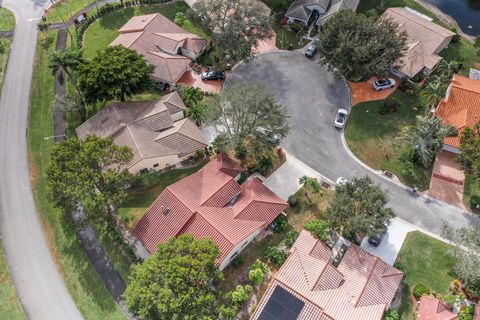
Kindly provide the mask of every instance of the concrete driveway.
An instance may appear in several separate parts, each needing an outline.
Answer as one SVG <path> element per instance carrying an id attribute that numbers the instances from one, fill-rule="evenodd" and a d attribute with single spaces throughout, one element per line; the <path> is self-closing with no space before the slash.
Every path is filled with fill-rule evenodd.
<path id="1" fill-rule="evenodd" d="M 282 147 L 290 154 L 317 172 L 333 181 L 340 177 L 350 178 L 367 175 L 389 192 L 390 200 L 389 205 L 393 208 L 397 216 L 412 224 L 438 235 L 442 232 L 443 223 L 447 222 L 454 228 L 468 226 L 480 222 L 480 218 L 466 211 L 420 193 L 413 194 L 410 189 L 378 174 L 373 170 L 362 163 L 349 151 L 345 144 L 342 131 L 334 128 L 333 123 L 336 111 L 340 107 L 351 110 L 350 93 L 346 84 L 314 61 L 307 59 L 301 52 L 278 51 L 261 55 L 248 64 L 242 63 L 229 75 L 225 84 L 227 87 L 236 81 L 265 84 L 273 88 L 279 101 L 287 107 L 289 116 L 290 133 L 282 143 Z"/>
<path id="2" fill-rule="evenodd" d="M 387 233 L 378 247 L 375 247 L 368 243 L 368 237 L 364 238 L 361 244 L 361 248 L 380 258 L 388 264 L 393 265 L 396 259 L 406 237 L 407 233 L 417 230 L 415 227 L 401 219 L 397 218 L 393 218 L 390 222 Z"/>

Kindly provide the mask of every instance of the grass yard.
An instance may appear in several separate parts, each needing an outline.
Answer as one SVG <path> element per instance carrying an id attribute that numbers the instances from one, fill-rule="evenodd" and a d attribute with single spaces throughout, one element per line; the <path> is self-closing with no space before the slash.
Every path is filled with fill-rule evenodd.
<path id="1" fill-rule="evenodd" d="M 166 187 L 197 171 L 207 163 L 205 162 L 193 167 L 176 169 L 175 169 L 161 173 L 158 177 L 158 182 L 147 188 L 137 188 L 132 190 L 128 193 L 127 198 L 120 207 L 118 211 L 118 215 L 125 223 L 128 229 L 132 229 L 157 197 Z"/>
<path id="2" fill-rule="evenodd" d="M 56 264 L 73 299 L 86 320 L 106 319 L 110 320 L 125 319 L 121 312 L 104 286 L 74 232 L 61 218 L 58 211 L 49 204 L 46 195 L 46 181 L 43 171 L 48 162 L 53 145 L 53 140 L 44 141 L 44 137 L 53 135 L 53 118 L 51 114 L 51 105 L 54 98 L 53 89 L 53 78 L 47 65 L 49 53 L 54 50 L 56 33 L 51 32 L 46 42 L 41 34 L 37 48 L 34 75 L 32 81 L 28 137 L 29 145 L 31 182 L 37 209 L 39 214 L 48 243 Z"/>
<path id="3" fill-rule="evenodd" d="M 86 58 L 91 58 L 95 56 L 96 52 L 105 48 L 119 35 L 118 29 L 124 25 L 128 20 L 134 16 L 160 12 L 169 19 L 173 21 L 176 13 L 181 12 L 185 13 L 189 7 L 184 1 L 165 4 L 146 6 L 129 7 L 122 10 L 110 13 L 98 19 L 89 27 L 84 36 L 84 50 Z M 194 25 L 191 21 L 187 20 L 184 26 L 181 26 L 187 31 L 196 34 L 208 40 L 209 36 L 208 33 L 204 30 Z"/>
<path id="4" fill-rule="evenodd" d="M 468 77 L 470 68 L 474 67 L 479 68 L 480 64 L 480 50 L 474 47 L 472 43 L 466 39 L 462 38 L 458 43 L 453 43 L 449 44 L 447 48 L 440 52 L 440 56 L 442 56 L 445 60 L 450 61 L 455 60 L 463 63 L 462 68 L 459 73 Z"/>
<path id="5" fill-rule="evenodd" d="M 403 182 L 410 186 L 416 186 L 423 190 L 428 189 L 432 168 L 416 168 L 414 177 L 407 175 L 402 172 L 402 164 L 398 159 L 402 150 L 401 144 L 398 140 L 399 135 L 402 128 L 414 124 L 416 115 L 422 114 L 425 106 L 424 98 L 417 93 L 411 96 L 397 90 L 392 96 L 399 101 L 398 111 L 382 115 L 378 111 L 379 107 L 383 104 L 383 101 L 374 101 L 361 103 L 353 107 L 349 118 L 345 132 L 346 142 L 353 153 L 362 161 L 374 169 L 391 171 Z"/>
<path id="6" fill-rule="evenodd" d="M 465 206 L 475 213 L 480 214 L 480 208 L 476 208 L 471 206 L 470 203 L 470 199 L 475 196 L 476 197 L 480 198 L 480 185 L 479 183 L 474 177 L 467 175 L 465 180 L 464 191 L 464 201 Z"/>
<path id="7" fill-rule="evenodd" d="M 16 20 L 14 14 L 9 10 L 5 8 L 0 7 L 0 31 L 9 31 L 14 29 L 16 24 Z"/>
<path id="8" fill-rule="evenodd" d="M 5 49 L 3 54 L 0 54 L 0 94 L 3 86 L 3 79 L 6 71 L 6 67 L 8 59 L 11 44 L 11 40 L 9 39 L 4 38 L 0 38 L 0 40 L 3 44 Z"/>
<path id="9" fill-rule="evenodd" d="M 94 0 L 61 0 L 56 3 L 56 5 L 51 8 L 47 13 L 47 21 L 51 23 L 62 23 L 63 21 L 67 21 L 76 14 L 80 12 L 84 8 L 93 3 L 94 3 Z"/>
<path id="10" fill-rule="evenodd" d="M 297 49 L 301 48 L 307 44 L 310 40 L 303 40 L 303 44 L 299 44 L 297 34 L 282 26 L 280 22 L 284 15 L 279 15 L 274 17 L 273 28 L 276 34 L 276 46 L 280 49 L 288 49 L 289 45 L 292 45 L 293 49 Z"/>
<path id="11" fill-rule="evenodd" d="M 7 265 L 3 253 L 3 249 L 0 243 L 0 320 L 26 320 L 27 318 L 23 311 L 20 303 L 17 297 L 15 289 L 12 281 L 9 275 Z"/>
<path id="12" fill-rule="evenodd" d="M 453 280 L 451 273 L 453 265 L 453 258 L 447 253 L 450 245 L 417 231 L 408 234 L 397 258 L 397 264 L 401 264 L 401 269 L 405 272 L 404 285 L 402 292 L 402 304 L 399 312 L 402 320 L 414 320 L 415 318 L 413 301 L 411 292 L 416 284 L 422 283 L 434 291 L 440 294 L 447 294 L 451 280 Z"/>

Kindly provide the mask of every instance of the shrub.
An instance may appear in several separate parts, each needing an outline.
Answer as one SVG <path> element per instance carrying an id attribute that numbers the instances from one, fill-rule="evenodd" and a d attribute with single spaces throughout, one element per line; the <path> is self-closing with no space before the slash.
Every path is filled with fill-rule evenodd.
<path id="1" fill-rule="evenodd" d="M 258 259 L 252 264 L 251 269 L 259 269 L 266 273 L 269 271 L 269 268 L 267 264 Z"/>
<path id="2" fill-rule="evenodd" d="M 241 256 L 237 256 L 232 262 L 232 266 L 236 268 L 241 266 L 245 263 L 245 259 L 242 257 Z"/>
<path id="3" fill-rule="evenodd" d="M 457 29 L 455 28 L 453 28 L 450 30 L 456 34 L 452 37 L 451 42 L 452 43 L 458 43 L 461 39 L 461 35 L 459 34 Z"/>
<path id="4" fill-rule="evenodd" d="M 315 219 L 310 221 L 304 225 L 304 228 L 312 233 L 319 239 L 325 241 L 328 239 L 330 228 L 330 224 L 329 226 L 328 222 Z"/>
<path id="5" fill-rule="evenodd" d="M 384 320 L 397 320 L 399 319 L 399 315 L 397 311 L 394 309 L 390 309 L 385 313 Z"/>
<path id="6" fill-rule="evenodd" d="M 244 286 L 238 285 L 237 286 L 235 290 L 231 292 L 231 299 L 232 303 L 236 305 L 240 305 L 248 300 L 248 295 L 252 290 L 253 288 L 249 285 Z"/>
<path id="7" fill-rule="evenodd" d="M 296 240 L 299 235 L 299 232 L 295 230 L 288 231 L 284 239 L 286 245 L 290 248 L 294 244 Z"/>
<path id="8" fill-rule="evenodd" d="M 294 195 L 290 195 L 292 196 L 289 196 L 287 201 L 290 207 L 295 207 L 297 206 L 299 202 L 298 198 Z"/>
<path id="9" fill-rule="evenodd" d="M 175 15 L 174 19 L 174 23 L 178 25 L 179 26 L 183 26 L 185 23 L 187 18 L 183 12 L 177 12 Z"/>
<path id="10" fill-rule="evenodd" d="M 198 149 L 195 154 L 195 159 L 198 160 L 203 159 L 205 157 L 206 153 L 205 149 Z"/>
<path id="11" fill-rule="evenodd" d="M 224 133 L 217 135 L 212 143 L 213 149 L 214 149 L 216 153 L 221 153 L 226 152 L 227 148 L 229 144 L 229 136 L 226 134 L 222 134 Z"/>
<path id="12" fill-rule="evenodd" d="M 416 284 L 413 289 L 413 295 L 418 299 L 422 297 L 424 295 L 428 294 L 430 291 L 428 287 L 421 283 L 417 284 Z"/>
<path id="13" fill-rule="evenodd" d="M 304 25 L 302 23 L 298 22 L 294 22 L 290 24 L 290 28 L 293 32 L 297 33 L 301 30 L 304 29 Z"/>
<path id="14" fill-rule="evenodd" d="M 396 99 L 392 98 L 389 98 L 385 99 L 382 105 L 380 105 L 378 112 L 383 115 L 385 115 L 385 114 L 397 111 L 398 102 Z"/>
<path id="15" fill-rule="evenodd" d="M 256 158 L 257 165 L 255 166 L 255 170 L 259 172 L 260 174 L 265 176 L 266 175 L 273 169 L 273 161 L 271 157 L 269 156 L 261 156 Z"/>
<path id="16" fill-rule="evenodd" d="M 247 153 L 247 149 L 244 145 L 243 143 L 237 143 L 234 149 L 235 153 L 235 157 L 239 159 L 243 159 L 246 157 Z"/>
<path id="17" fill-rule="evenodd" d="M 475 305 L 474 304 L 470 304 L 470 305 L 462 307 L 458 315 L 458 320 L 472 320 L 475 318 L 473 318 L 475 307 Z"/>
<path id="18" fill-rule="evenodd" d="M 318 33 L 318 29 L 315 27 L 311 29 L 310 33 L 310 37 L 315 37 Z"/>
<path id="19" fill-rule="evenodd" d="M 280 266 L 284 263 L 288 256 L 287 252 L 284 251 L 279 249 L 278 247 L 271 246 L 266 248 L 265 253 L 266 258 L 275 266 Z"/>
<path id="20" fill-rule="evenodd" d="M 475 207 L 480 206 L 480 195 L 474 195 L 470 197 L 469 203 L 471 208 L 477 208 Z"/>
<path id="21" fill-rule="evenodd" d="M 275 227 L 272 229 L 276 232 L 280 232 L 278 233 L 284 232 L 287 230 L 288 222 L 286 216 L 282 214 L 281 214 L 274 220 L 275 224 Z"/>
<path id="22" fill-rule="evenodd" d="M 262 283 L 265 277 L 265 273 L 260 269 L 253 269 L 249 271 L 249 275 L 248 276 L 251 283 L 256 286 Z"/>

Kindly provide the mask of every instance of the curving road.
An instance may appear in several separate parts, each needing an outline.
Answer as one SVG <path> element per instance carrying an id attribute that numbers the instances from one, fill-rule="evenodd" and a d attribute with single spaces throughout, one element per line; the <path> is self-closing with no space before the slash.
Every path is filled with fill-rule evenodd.
<path id="1" fill-rule="evenodd" d="M 22 305 L 29 318 L 43 320 L 72 320 L 83 319 L 70 296 L 54 263 L 43 234 L 36 211 L 29 181 L 29 171 L 27 157 L 27 122 L 30 90 L 37 37 L 36 25 L 43 12 L 43 8 L 48 6 L 48 0 L 0 0 L 1 5 L 14 11 L 17 21 L 10 57 L 0 101 L 0 233 L 11 275 Z"/>
<path id="2" fill-rule="evenodd" d="M 285 150 L 324 176 L 334 181 L 341 176 L 348 178 L 367 175 L 389 192 L 390 198 L 390 205 L 399 217 L 415 225 L 440 236 L 444 221 L 456 228 L 465 226 L 480 222 L 480 218 L 468 212 L 420 194 L 413 195 L 410 190 L 384 177 L 378 175 L 371 169 L 365 166 L 352 155 L 344 144 L 342 131 L 333 127 L 333 120 L 338 108 L 350 109 L 349 92 L 344 82 L 327 71 L 324 67 L 296 52 L 280 51 L 259 56 L 252 62 L 248 64 L 240 64 L 229 76 L 227 80 L 227 86 L 236 81 L 247 81 L 251 83 L 262 83 L 272 87 L 276 92 L 279 102 L 286 106 L 290 117 L 289 122 L 291 130 L 289 134 L 282 144 Z"/>

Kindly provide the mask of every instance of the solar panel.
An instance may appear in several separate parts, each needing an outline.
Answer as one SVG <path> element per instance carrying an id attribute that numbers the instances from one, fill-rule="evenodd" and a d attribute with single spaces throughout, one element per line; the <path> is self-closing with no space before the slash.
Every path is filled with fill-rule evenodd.
<path id="1" fill-rule="evenodd" d="M 296 320 L 298 316 L 303 308 L 304 302 L 294 296 L 280 286 L 276 286 L 273 292 L 261 313 L 258 320 Z"/>

